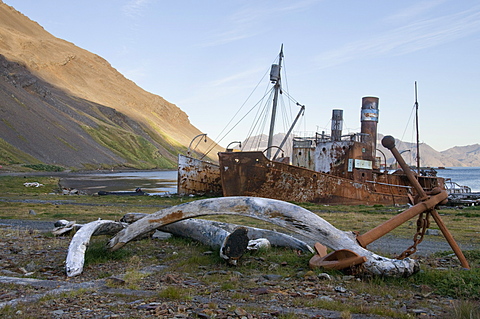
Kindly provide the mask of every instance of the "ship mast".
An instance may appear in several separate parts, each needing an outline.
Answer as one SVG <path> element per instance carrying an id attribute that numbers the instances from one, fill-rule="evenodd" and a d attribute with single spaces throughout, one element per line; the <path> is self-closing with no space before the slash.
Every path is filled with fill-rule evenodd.
<path id="1" fill-rule="evenodd" d="M 416 154 L 417 170 L 418 175 L 420 175 L 420 153 L 419 148 L 420 150 L 419 133 L 419 123 L 418 110 L 417 91 L 417 83 L 415 80 L 415 99 L 416 119 L 416 146 L 417 150 Z"/>
<path id="2" fill-rule="evenodd" d="M 266 157 L 271 160 L 271 149 L 273 142 L 274 129 L 276 117 L 276 113 L 279 93 L 281 93 L 281 67 L 283 56 L 283 43 L 279 55 L 279 60 L 278 64 L 273 64 L 271 68 L 270 76 L 270 80 L 274 85 L 274 95 L 272 109 L 272 113 L 268 138 L 267 149 L 267 153 Z"/>

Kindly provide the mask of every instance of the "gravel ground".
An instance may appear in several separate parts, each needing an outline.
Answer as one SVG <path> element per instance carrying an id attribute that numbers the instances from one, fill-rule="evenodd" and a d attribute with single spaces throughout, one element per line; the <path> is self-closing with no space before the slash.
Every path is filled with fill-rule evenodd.
<path id="1" fill-rule="evenodd" d="M 432 294 L 432 287 L 420 286 L 408 290 L 382 291 L 366 291 L 357 284 L 367 279 L 351 276 L 331 276 L 299 268 L 294 276 L 284 277 L 272 274 L 277 267 L 283 267 L 282 263 L 272 263 L 259 256 L 250 255 L 242 257 L 242 264 L 251 264 L 254 270 L 245 275 L 221 264 L 210 267 L 200 266 L 192 273 L 178 271 L 178 260 L 167 257 L 180 254 L 181 247 L 166 241 L 143 240 L 138 244 L 129 244 L 133 256 L 126 260 L 110 259 L 103 263 L 87 266 L 80 276 L 69 278 L 65 276 L 64 262 L 71 237 L 52 237 L 45 234 L 53 227 L 53 222 L 10 220 L 0 220 L 0 233 L 3 238 L 0 245 L 0 317 L 13 318 L 228 318 L 388 318 L 387 315 L 376 315 L 343 311 L 325 310 L 323 306 L 338 303 L 354 305 L 359 309 L 379 308 L 392 310 L 405 316 L 428 318 L 450 318 L 454 300 Z M 427 262 L 435 267 L 459 267 L 456 258 L 445 258 Z M 137 273 L 144 274 L 133 283 L 128 270 L 133 265 Z M 445 250 L 443 245 L 436 242 L 430 244 L 433 250 Z M 387 237 L 385 241 L 391 243 L 400 244 L 397 239 Z M 161 294 L 166 288 L 172 289 L 168 294 Z M 189 298 L 176 295 L 188 292 Z"/>
<path id="2" fill-rule="evenodd" d="M 457 300 L 433 294 L 432 287 L 422 285 L 388 292 L 374 285 L 366 290 L 359 284 L 369 279 L 351 276 L 325 276 L 318 272 L 309 271 L 308 267 L 295 269 L 295 274 L 281 278 L 272 274 L 282 263 L 268 261 L 261 257 L 252 255 L 242 257 L 242 262 L 253 269 L 247 274 L 243 274 L 220 263 L 211 267 L 199 266 L 195 271 L 188 273 L 179 270 L 181 261 L 177 257 L 185 247 L 162 241 L 142 241 L 138 244 L 128 244 L 133 256 L 122 260 L 109 259 L 105 262 L 86 266 L 81 276 L 70 278 L 65 276 L 65 260 L 71 237 L 52 237 L 47 234 L 53 227 L 54 221 L 33 221 L 0 219 L 0 317 L 7 318 L 233 318 L 388 318 L 385 311 L 389 309 L 396 314 L 411 318 L 452 318 L 451 308 Z M 434 252 L 451 250 L 441 235 L 433 237 L 427 236 L 419 246 L 415 256 L 424 264 L 437 268 L 460 267 L 455 257 L 436 259 L 426 258 Z M 369 249 L 387 257 L 396 255 L 412 244 L 412 240 L 392 237 L 387 235 L 369 245 Z M 332 303 L 354 305 L 358 311 L 333 311 Z M 136 271 L 144 275 L 132 283 L 131 272 L 132 264 Z M 459 243 L 462 249 L 480 249 L 480 244 L 476 247 Z M 370 309 L 380 308 L 382 315 L 364 314 L 376 312 Z M 61 177 L 66 173 L 52 174 Z M 182 293 L 188 294 L 188 298 L 182 297 Z"/>

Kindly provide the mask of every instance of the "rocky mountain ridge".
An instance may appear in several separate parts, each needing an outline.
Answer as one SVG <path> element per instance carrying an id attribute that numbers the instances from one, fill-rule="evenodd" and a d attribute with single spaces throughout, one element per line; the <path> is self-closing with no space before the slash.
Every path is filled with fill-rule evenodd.
<path id="1" fill-rule="evenodd" d="M 158 96 L 145 91 L 114 69 L 106 60 L 71 43 L 55 37 L 46 31 L 37 23 L 0 1 L 0 110 L 2 117 L 0 124 L 0 164 L 19 163 L 39 163 L 52 164 L 74 168 L 97 168 L 119 166 L 138 168 L 172 168 L 176 166 L 177 153 L 185 153 L 191 140 L 201 132 L 190 123 L 187 115 L 180 108 Z M 213 145 L 213 155 L 220 149 L 213 141 L 199 145 L 198 151 L 203 153 Z"/>
<path id="2" fill-rule="evenodd" d="M 480 144 L 476 144 L 465 146 L 458 146 L 442 151 L 438 151 L 434 149 L 426 143 L 420 143 L 419 149 L 420 155 L 420 165 L 424 167 L 480 167 Z M 399 152 L 403 152 L 402 155 L 408 164 L 415 166 L 416 164 L 417 151 L 415 143 L 401 141 L 397 139 L 396 142 L 396 146 Z M 379 134 L 379 140 L 376 146 L 387 155 L 387 165 L 395 162 L 389 151 L 381 145 L 381 139 L 383 135 Z"/>

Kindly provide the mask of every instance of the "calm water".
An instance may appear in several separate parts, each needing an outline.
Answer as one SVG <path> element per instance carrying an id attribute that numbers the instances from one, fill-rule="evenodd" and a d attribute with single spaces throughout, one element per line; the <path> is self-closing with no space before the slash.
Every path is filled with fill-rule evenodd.
<path id="1" fill-rule="evenodd" d="M 437 170 L 437 175 L 441 177 L 448 178 L 460 185 L 467 186 L 471 188 L 472 192 L 480 192 L 480 167 L 450 167 L 452 168 L 440 169 Z"/>
<path id="2" fill-rule="evenodd" d="M 132 191 L 139 187 L 144 191 L 150 194 L 176 193 L 177 189 L 177 171 L 132 171 L 132 172 L 76 174 L 62 178 L 62 186 L 80 189 L 91 193 L 95 193 L 101 190 L 106 191 Z M 473 192 L 480 192 L 480 167 L 452 167 L 454 168 L 438 169 L 436 175 L 446 178 L 450 178 L 459 185 L 469 186 Z"/>
<path id="3" fill-rule="evenodd" d="M 103 173 L 72 174 L 62 178 L 60 182 L 63 187 L 74 188 L 84 191 L 91 194 L 100 191 L 133 191 L 137 188 L 141 188 L 144 191 L 150 194 L 154 194 L 177 193 L 177 171 L 131 171 L 133 172 Z"/>

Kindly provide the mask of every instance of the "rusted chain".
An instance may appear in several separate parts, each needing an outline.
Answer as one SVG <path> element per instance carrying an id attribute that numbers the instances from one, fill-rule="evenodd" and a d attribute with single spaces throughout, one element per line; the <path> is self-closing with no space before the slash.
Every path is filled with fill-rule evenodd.
<path id="1" fill-rule="evenodd" d="M 398 259 L 403 259 L 413 254 L 417 251 L 417 245 L 421 243 L 422 242 L 427 229 L 430 225 L 429 217 L 430 215 L 430 210 L 429 210 L 424 213 L 423 212 L 419 214 L 419 216 L 417 220 L 417 231 L 415 234 L 413 239 L 414 243 L 409 247 L 401 254 L 396 258 Z"/>

